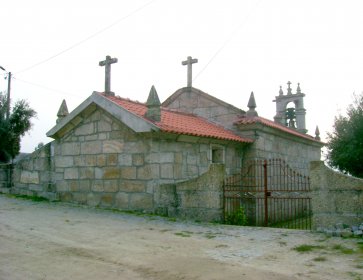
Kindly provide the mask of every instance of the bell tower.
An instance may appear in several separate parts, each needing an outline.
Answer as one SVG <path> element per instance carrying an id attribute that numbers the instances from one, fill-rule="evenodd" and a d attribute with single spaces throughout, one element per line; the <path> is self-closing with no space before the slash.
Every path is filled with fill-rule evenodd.
<path id="1" fill-rule="evenodd" d="M 286 95 L 285 96 L 281 86 L 280 85 L 279 95 L 275 97 L 276 107 L 276 114 L 274 118 L 275 122 L 279 123 L 285 126 L 295 129 L 301 133 L 307 134 L 305 122 L 306 108 L 305 110 L 304 105 L 303 98 L 306 96 L 301 91 L 299 82 L 297 88 L 295 95 L 292 92 L 290 80 L 287 84 L 288 86 Z M 287 107 L 290 103 L 294 103 L 294 108 L 289 108 Z"/>

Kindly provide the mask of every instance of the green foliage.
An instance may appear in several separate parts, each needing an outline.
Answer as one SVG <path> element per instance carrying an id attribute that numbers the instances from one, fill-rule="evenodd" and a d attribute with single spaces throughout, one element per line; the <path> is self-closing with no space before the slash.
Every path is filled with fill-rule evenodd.
<path id="1" fill-rule="evenodd" d="M 247 225 L 248 220 L 247 219 L 244 208 L 241 206 L 238 210 L 227 216 L 225 222 L 227 224 L 234 225 L 238 225 L 243 226 Z"/>
<path id="2" fill-rule="evenodd" d="M 26 132 L 30 130 L 32 123 L 31 125 L 30 119 L 36 116 L 36 112 L 30 108 L 28 103 L 23 100 L 17 101 L 13 107 L 10 113 L 9 118 L 6 117 L 7 105 L 8 100 L 6 96 L 0 93 L 0 156 L 0 162 L 7 162 L 14 158 L 20 151 L 20 139 Z"/>
<path id="3" fill-rule="evenodd" d="M 328 134 L 328 144 L 327 142 L 328 152 L 327 159 L 330 166 L 336 168 L 345 173 L 347 173 L 357 177 L 363 178 L 363 165 L 361 164 L 363 160 L 363 93 L 359 96 L 354 95 L 355 101 L 347 108 L 347 116 L 340 115 L 335 118 L 335 122 L 333 128 L 333 132 Z"/>

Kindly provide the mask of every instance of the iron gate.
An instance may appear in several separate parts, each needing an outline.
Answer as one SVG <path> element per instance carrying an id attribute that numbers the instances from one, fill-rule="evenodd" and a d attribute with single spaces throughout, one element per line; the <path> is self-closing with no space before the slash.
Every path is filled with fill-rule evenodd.
<path id="1" fill-rule="evenodd" d="M 302 229 L 311 229 L 311 199 L 309 195 L 310 189 L 310 184 L 309 177 L 292 170 L 282 159 L 270 159 L 268 160 L 250 160 L 245 163 L 240 173 L 232 176 L 226 179 L 224 185 L 224 218 L 227 222 L 238 213 L 248 219 L 246 225 Z"/>

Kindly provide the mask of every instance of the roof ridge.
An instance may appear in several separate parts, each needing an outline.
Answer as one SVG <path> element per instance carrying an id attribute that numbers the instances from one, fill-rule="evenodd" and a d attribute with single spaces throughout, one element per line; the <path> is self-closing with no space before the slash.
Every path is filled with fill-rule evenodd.
<path id="1" fill-rule="evenodd" d="M 196 114 L 180 111 L 177 109 L 165 107 L 161 105 L 160 107 L 162 111 L 167 111 L 180 114 L 181 115 L 192 116 L 199 117 L 203 119 L 206 119 Z M 115 98 L 121 100 L 134 103 L 137 104 L 146 106 L 146 102 L 141 102 L 137 100 L 133 100 L 129 98 L 122 97 L 118 95 L 116 96 L 106 96 L 107 98 L 112 97 L 110 98 Z M 100 93 L 104 96 L 105 96 L 104 93 Z M 213 121 L 212 123 L 214 123 Z"/>
<path id="2" fill-rule="evenodd" d="M 312 136 L 308 134 L 304 134 L 296 130 L 290 128 L 281 124 L 266 118 L 259 116 L 250 116 L 252 117 L 246 116 L 241 116 L 233 124 L 237 124 L 245 119 L 261 123 L 270 127 L 278 129 L 287 133 L 295 135 L 295 136 L 311 140 L 322 143 L 321 141 L 317 140 Z"/>
<path id="3" fill-rule="evenodd" d="M 133 100 L 129 98 L 122 97 L 118 95 L 112 96 L 107 96 L 103 93 L 101 93 L 101 95 L 107 98 L 111 97 L 114 98 L 127 101 L 130 102 L 138 104 L 141 104 L 146 106 L 146 102 L 142 102 L 137 100 Z"/>

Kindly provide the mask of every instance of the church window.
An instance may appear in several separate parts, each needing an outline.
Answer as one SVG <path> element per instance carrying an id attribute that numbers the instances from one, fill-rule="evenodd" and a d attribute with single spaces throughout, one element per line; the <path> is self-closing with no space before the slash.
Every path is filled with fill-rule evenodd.
<path id="1" fill-rule="evenodd" d="M 225 150 L 223 146 L 217 145 L 211 145 L 211 155 L 212 163 L 224 163 L 225 161 Z"/>

